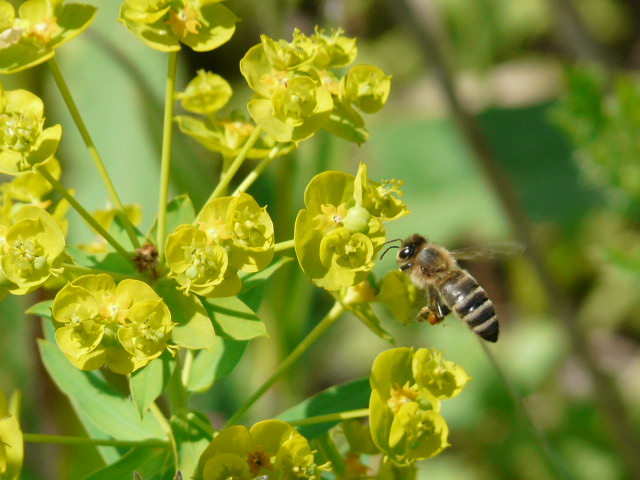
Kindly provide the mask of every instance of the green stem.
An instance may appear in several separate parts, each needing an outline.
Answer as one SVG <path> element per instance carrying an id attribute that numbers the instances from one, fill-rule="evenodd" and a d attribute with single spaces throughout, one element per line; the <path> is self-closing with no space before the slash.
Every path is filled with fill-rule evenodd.
<path id="1" fill-rule="evenodd" d="M 184 359 L 184 364 L 182 370 L 181 381 L 184 388 L 186 388 L 188 384 L 191 373 L 191 371 L 193 364 L 194 357 L 193 350 L 187 349 Z"/>
<path id="2" fill-rule="evenodd" d="M 110 197 L 116 208 L 127 233 L 134 248 L 139 248 L 140 244 L 134 228 L 126 214 L 124 208 L 100 155 L 92 139 L 79 111 L 57 62 L 55 55 L 48 61 L 48 65 L 66 105 L 97 168 Z"/>
<path id="3" fill-rule="evenodd" d="M 575 480 L 575 477 L 551 446 L 543 433 L 536 426 L 523 401 L 521 396 L 515 386 L 510 380 L 492 352 L 483 340 L 478 339 L 484 351 L 491 363 L 510 395 L 518 413 L 529 430 L 534 441 L 539 447 L 543 455 L 556 474 L 559 478 Z"/>
<path id="4" fill-rule="evenodd" d="M 90 274 L 105 274 L 109 275 L 118 281 L 126 279 L 139 279 L 140 277 L 136 275 L 130 274 L 125 274 L 108 271 L 99 269 L 72 264 L 67 263 L 63 263 L 62 266 L 65 272 L 77 274 L 78 276 Z"/>
<path id="5" fill-rule="evenodd" d="M 302 341 L 298 345 L 278 367 L 269 379 L 267 379 L 235 413 L 226 423 L 225 427 L 235 424 L 258 399 L 285 373 L 295 364 L 298 360 L 313 344 L 338 318 L 345 310 L 341 304 L 336 302 L 328 313 Z"/>
<path id="6" fill-rule="evenodd" d="M 259 176 L 270 164 L 277 155 L 279 151 L 279 147 L 274 147 L 269 153 L 267 157 L 263 158 L 255 168 L 250 172 L 236 189 L 233 194 L 236 195 L 245 192 L 255 181 Z"/>
<path id="7" fill-rule="evenodd" d="M 333 422 L 357 418 L 367 417 L 369 414 L 369 408 L 360 409 L 335 413 L 309 417 L 298 420 L 288 421 L 288 423 L 294 426 L 303 426 Z"/>
<path id="8" fill-rule="evenodd" d="M 23 438 L 25 442 L 34 443 L 46 443 L 51 444 L 74 445 L 110 446 L 119 447 L 159 447 L 166 448 L 171 445 L 168 441 L 159 439 L 139 440 L 134 441 L 101 439 L 97 439 L 82 437 L 55 435 L 23 433 Z"/>
<path id="9" fill-rule="evenodd" d="M 336 473 L 338 478 L 342 477 L 345 471 L 346 465 L 344 457 L 341 455 L 339 450 L 329 431 L 327 431 L 315 439 L 325 457 L 331 462 L 333 472 Z"/>
<path id="10" fill-rule="evenodd" d="M 161 427 L 169 439 L 168 444 L 171 448 L 173 453 L 174 460 L 174 464 L 178 466 L 178 449 L 177 442 L 170 424 L 156 403 L 152 403 L 149 408 L 151 412 L 158 421 Z"/>
<path id="11" fill-rule="evenodd" d="M 166 231 L 166 209 L 168 201 L 168 197 L 170 173 L 174 101 L 175 82 L 177 66 L 177 52 L 170 52 L 168 58 L 168 63 L 165 93 L 165 109 L 163 125 L 163 137 L 161 161 L 161 170 L 157 230 L 157 235 L 156 246 L 158 250 L 159 258 L 163 259 L 164 242 Z"/>
<path id="12" fill-rule="evenodd" d="M 116 239 L 105 230 L 95 219 L 64 187 L 61 183 L 57 180 L 44 168 L 40 165 L 36 165 L 35 169 L 49 182 L 52 186 L 82 217 L 85 221 L 113 247 L 117 251 L 126 259 L 131 260 L 131 255 L 118 243 Z"/>
<path id="13" fill-rule="evenodd" d="M 257 126 L 251 136 L 247 140 L 234 160 L 222 174 L 220 179 L 216 187 L 210 196 L 206 203 L 222 195 L 228 186 L 233 177 L 237 172 L 240 167 L 245 160 L 249 151 L 254 145 L 262 132 L 262 127 Z"/>
<path id="14" fill-rule="evenodd" d="M 295 243 L 293 239 L 285 241 L 276 243 L 274 246 L 274 252 L 279 252 L 285 250 L 290 249 L 295 247 Z"/>

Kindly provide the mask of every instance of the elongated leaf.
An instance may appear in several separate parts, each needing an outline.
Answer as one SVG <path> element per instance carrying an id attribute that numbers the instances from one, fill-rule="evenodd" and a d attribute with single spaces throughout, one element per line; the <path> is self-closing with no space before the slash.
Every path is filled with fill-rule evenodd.
<path id="1" fill-rule="evenodd" d="M 131 374 L 130 387 L 132 398 L 141 416 L 146 412 L 149 407 L 160 395 L 164 389 L 176 365 L 176 359 L 166 352 L 162 356 L 154 360 L 143 368 Z"/>
<path id="2" fill-rule="evenodd" d="M 130 450 L 127 454 L 121 457 L 118 461 L 99 470 L 84 478 L 84 480 L 132 480 L 134 477 L 134 472 L 138 472 L 141 478 L 145 480 L 151 480 L 161 478 L 161 474 L 166 470 L 171 467 L 171 451 L 155 448 L 136 448 Z"/>
<path id="3" fill-rule="evenodd" d="M 171 280 L 164 282 L 158 282 L 156 289 L 170 309 L 172 316 L 172 321 L 178 324 L 173 328 L 172 337 L 175 343 L 183 347 L 194 349 L 209 349 L 213 348 L 216 333 L 207 312 L 200 302 L 197 296 L 193 295 L 187 297 L 181 292 L 177 290 L 177 284 Z"/>
<path id="4" fill-rule="evenodd" d="M 33 305 L 24 313 L 26 313 L 39 316 L 44 318 L 51 319 L 52 315 L 51 309 L 53 304 L 53 300 L 47 300 L 40 302 Z"/>
<path id="5" fill-rule="evenodd" d="M 203 392 L 212 386 L 214 382 L 229 375 L 237 365 L 244 353 L 247 345 L 247 341 L 239 341 L 219 336 L 215 340 L 214 346 L 211 351 L 201 350 L 197 353 L 192 365 L 191 372 L 188 382 L 187 389 L 191 392 Z"/>
<path id="6" fill-rule="evenodd" d="M 195 473 L 199 458 L 203 451 L 209 443 L 213 435 L 213 430 L 209 420 L 204 414 L 197 412 L 189 412 L 185 415 L 174 416 L 171 421 L 172 430 L 177 444 L 179 463 L 178 467 L 185 479 L 191 478 Z"/>
<path id="7" fill-rule="evenodd" d="M 202 299 L 202 303 L 206 309 L 213 323 L 216 333 L 223 336 L 238 340 L 248 340 L 260 336 L 267 335 L 265 325 L 250 308 L 237 297 L 227 297 L 229 298 Z"/>
<path id="8" fill-rule="evenodd" d="M 151 415 L 147 415 L 141 418 L 133 402 L 128 398 L 122 396 L 111 387 L 98 372 L 85 372 L 77 369 L 71 365 L 57 347 L 47 340 L 38 340 L 41 357 L 45 367 L 51 378 L 61 391 L 68 397 L 76 412 L 83 418 L 91 422 L 103 432 L 118 440 L 139 440 L 166 437 L 157 419 Z"/>
<path id="9" fill-rule="evenodd" d="M 371 390 L 368 377 L 331 387 L 309 398 L 280 414 L 277 418 L 286 421 L 300 420 L 306 418 L 364 408 L 368 407 Z M 319 424 L 299 427 L 300 433 L 308 439 L 312 439 L 327 431 L 340 422 L 327 422 Z"/>

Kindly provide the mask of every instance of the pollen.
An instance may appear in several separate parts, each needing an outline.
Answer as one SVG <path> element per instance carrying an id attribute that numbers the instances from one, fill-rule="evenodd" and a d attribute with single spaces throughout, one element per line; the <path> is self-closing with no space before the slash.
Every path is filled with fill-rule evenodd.
<path id="1" fill-rule="evenodd" d="M 256 476 L 263 467 L 268 470 L 272 470 L 273 468 L 270 461 L 271 457 L 262 447 L 257 447 L 252 451 L 247 452 L 247 462 L 249 465 L 250 471 L 253 476 Z"/>
<path id="2" fill-rule="evenodd" d="M 409 380 L 402 386 L 396 384 L 391 388 L 390 397 L 387 401 L 387 404 L 392 412 L 396 413 L 405 404 L 416 400 L 418 396 L 418 392 L 416 391 L 415 387 L 410 385 Z"/>

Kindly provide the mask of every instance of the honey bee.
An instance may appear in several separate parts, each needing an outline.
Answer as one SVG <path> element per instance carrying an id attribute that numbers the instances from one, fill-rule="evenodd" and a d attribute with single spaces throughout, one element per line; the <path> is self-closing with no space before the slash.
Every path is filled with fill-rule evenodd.
<path id="1" fill-rule="evenodd" d="M 452 311 L 470 327 L 472 331 L 487 341 L 496 342 L 499 335 L 499 324 L 493 304 L 485 291 L 470 273 L 458 266 L 456 258 L 472 258 L 498 252 L 498 248 L 481 248 L 467 249 L 451 252 L 439 245 L 430 242 L 421 234 L 414 234 L 400 244 L 396 260 L 401 271 L 405 272 L 416 286 L 429 295 L 429 303 L 418 314 L 418 319 L 427 319 L 432 325 L 442 321 L 446 315 Z M 505 243 L 502 247 L 503 253 L 512 253 L 516 250 L 521 250 L 521 245 L 512 243 Z"/>

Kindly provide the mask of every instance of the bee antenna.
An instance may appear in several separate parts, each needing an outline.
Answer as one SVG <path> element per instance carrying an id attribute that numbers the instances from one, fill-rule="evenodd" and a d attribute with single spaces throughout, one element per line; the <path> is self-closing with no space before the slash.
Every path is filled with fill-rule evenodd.
<path id="1" fill-rule="evenodd" d="M 399 245 L 390 245 L 390 246 L 386 248 L 382 254 L 381 253 L 380 259 L 382 259 L 390 249 L 399 248 Z M 402 239 L 398 238 L 396 239 L 390 240 L 384 243 L 383 245 L 385 245 L 396 242 L 402 242 Z"/>

